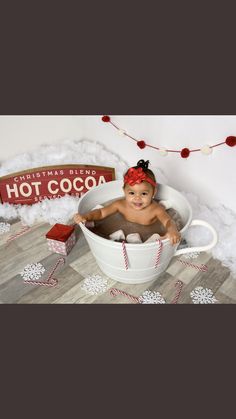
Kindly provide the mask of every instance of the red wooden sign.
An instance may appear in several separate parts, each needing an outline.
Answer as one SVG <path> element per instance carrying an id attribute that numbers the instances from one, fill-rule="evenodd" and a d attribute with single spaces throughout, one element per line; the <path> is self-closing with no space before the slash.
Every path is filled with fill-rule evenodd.
<path id="1" fill-rule="evenodd" d="M 115 179 L 115 169 L 110 167 L 87 165 L 73 165 L 50 166 L 32 169 L 0 177 L 0 197 L 2 203 L 21 204 L 33 204 L 47 198 L 52 199 L 59 198 L 67 194 L 79 197 L 94 187 L 103 183 L 111 181 Z"/>

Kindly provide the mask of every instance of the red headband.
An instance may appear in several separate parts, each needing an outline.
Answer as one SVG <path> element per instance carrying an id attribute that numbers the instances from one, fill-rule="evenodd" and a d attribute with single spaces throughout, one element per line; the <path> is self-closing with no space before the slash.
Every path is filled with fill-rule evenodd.
<path id="1" fill-rule="evenodd" d="M 144 181 L 148 182 L 149 183 L 154 187 L 156 187 L 157 186 L 154 180 L 147 176 L 149 175 L 143 171 L 142 167 L 140 167 L 136 169 L 134 168 L 130 168 L 127 173 L 124 177 L 124 184 L 127 184 L 127 182 L 130 186 L 134 186 L 135 184 L 139 184 Z"/>

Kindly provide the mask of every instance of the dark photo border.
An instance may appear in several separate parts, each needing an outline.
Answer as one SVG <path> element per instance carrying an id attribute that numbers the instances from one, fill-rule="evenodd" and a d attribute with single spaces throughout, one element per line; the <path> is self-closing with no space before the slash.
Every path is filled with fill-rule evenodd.
<path id="1" fill-rule="evenodd" d="M 227 305 L 202 306 L 186 305 L 165 306 L 119 305 L 1 305 L 0 312 L 2 322 L 1 343 L 2 376 L 6 397 L 1 408 L 4 418 L 19 415 L 20 407 L 26 417 L 45 417 L 44 400 L 50 405 L 46 413 L 55 415 L 57 411 L 71 418 L 73 408 L 81 418 L 101 415 L 111 418 L 133 416 L 137 413 L 149 418 L 153 407 L 154 414 L 167 417 L 178 412 L 185 418 L 202 417 L 202 403 L 207 401 L 204 412 L 205 417 L 216 417 L 221 411 L 226 418 L 229 401 L 224 407 L 222 390 L 219 397 L 219 388 L 224 387 L 232 373 L 232 359 L 235 352 L 234 335 L 235 307 Z M 195 6 L 191 9 L 186 5 L 164 3 L 155 13 L 146 5 L 144 15 L 138 3 L 132 7 L 117 5 L 114 13 L 108 17 L 109 5 L 85 3 L 69 18 L 62 7 L 58 4 L 55 19 L 55 9 L 47 5 L 47 13 L 40 7 L 37 11 L 38 24 L 31 5 L 22 20 L 23 8 L 21 1 L 13 11 L 4 6 L 1 29 L 3 44 L 1 54 L 0 78 L 1 82 L 0 115 L 236 115 L 234 46 L 235 32 L 234 11 L 227 10 L 227 17 L 223 18 L 221 9 L 214 3 L 214 10 Z M 69 389 L 70 400 L 66 404 L 65 388 Z M 235 400 L 228 388 L 228 400 Z M 218 385 L 214 388 L 214 378 Z M 43 394 L 43 402 L 38 402 Z M 147 8 L 150 13 L 147 19 Z"/>

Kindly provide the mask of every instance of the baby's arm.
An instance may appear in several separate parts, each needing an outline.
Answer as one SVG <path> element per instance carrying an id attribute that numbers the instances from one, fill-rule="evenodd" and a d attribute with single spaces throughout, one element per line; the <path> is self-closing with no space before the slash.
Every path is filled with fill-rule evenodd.
<path id="1" fill-rule="evenodd" d="M 157 211 L 157 216 L 160 221 L 166 229 L 166 233 L 163 237 L 162 235 L 162 239 L 169 238 L 170 241 L 172 245 L 174 245 L 178 243 L 180 241 L 181 237 L 180 233 L 178 231 L 175 223 L 168 214 L 162 206 L 158 206 Z"/>
<path id="2" fill-rule="evenodd" d="M 87 221 L 94 221 L 101 220 L 113 214 L 118 211 L 118 201 L 116 201 L 111 204 L 100 209 L 96 209 L 89 212 L 83 215 L 78 213 L 74 215 L 73 219 L 78 225 L 80 222 L 84 223 Z"/>

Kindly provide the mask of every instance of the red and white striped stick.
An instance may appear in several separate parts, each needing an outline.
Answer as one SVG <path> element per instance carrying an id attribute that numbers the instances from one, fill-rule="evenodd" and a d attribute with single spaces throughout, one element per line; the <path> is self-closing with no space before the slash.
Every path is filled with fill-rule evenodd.
<path id="1" fill-rule="evenodd" d="M 122 290 L 115 288 L 111 288 L 110 293 L 113 297 L 120 295 L 124 296 L 128 298 L 133 302 L 140 304 L 140 297 L 137 297 L 130 294 Z M 178 280 L 175 285 L 177 288 L 176 294 L 172 301 L 171 300 L 171 304 L 177 304 L 178 301 L 182 290 L 183 284 L 183 282 L 179 280 Z"/>
<path id="2" fill-rule="evenodd" d="M 58 282 L 58 280 L 54 278 L 51 279 L 53 280 L 47 281 L 38 281 L 28 280 L 24 280 L 25 285 L 26 284 L 35 285 L 48 286 L 52 287 L 56 285 Z"/>
<path id="3" fill-rule="evenodd" d="M 21 236 L 27 232 L 31 230 L 31 231 L 36 228 L 37 228 L 43 224 L 45 223 L 40 223 L 35 226 L 33 227 L 26 226 L 22 226 L 20 230 L 16 233 L 10 236 L 6 241 L 6 246 L 8 246 L 10 242 Z"/>
<path id="4" fill-rule="evenodd" d="M 65 260 L 65 258 L 61 257 L 57 260 L 56 264 L 48 276 L 47 281 L 48 282 L 50 282 L 50 280 L 56 280 L 58 282 L 55 278 L 52 278 L 52 276 L 55 271 L 60 263 L 62 263 L 64 266 Z"/>
<path id="5" fill-rule="evenodd" d="M 179 280 L 175 283 L 175 287 L 177 288 L 176 294 L 171 302 L 171 304 L 177 304 L 178 301 L 182 290 L 183 284 L 183 282 Z"/>
<path id="6" fill-rule="evenodd" d="M 208 269 L 208 267 L 207 266 L 203 264 L 199 265 L 193 264 L 186 261 L 184 261 L 180 259 L 178 259 L 178 261 L 185 265 L 196 269 L 200 271 L 206 272 Z"/>
<path id="7" fill-rule="evenodd" d="M 156 269 L 159 264 L 161 254 L 163 245 L 162 241 L 159 238 L 157 241 L 158 246 L 159 245 L 156 257 L 155 266 Z"/>
<path id="8" fill-rule="evenodd" d="M 58 284 L 58 280 L 57 279 L 52 277 L 53 274 L 57 268 L 60 263 L 65 263 L 65 259 L 62 257 L 58 259 L 55 265 L 49 274 L 47 280 L 45 281 L 23 280 L 25 284 L 36 285 L 48 286 L 52 286 L 52 287 Z"/>
<path id="9" fill-rule="evenodd" d="M 31 228 L 27 226 L 22 226 L 22 227 L 19 232 L 12 235 L 6 240 L 6 244 L 9 245 L 10 242 L 15 239 L 21 236 L 30 230 Z"/>
<path id="10" fill-rule="evenodd" d="M 128 298 L 133 302 L 140 304 L 140 297 L 137 297 L 130 294 L 122 290 L 115 288 L 111 288 L 110 290 L 110 294 L 114 297 L 118 295 L 120 295 L 124 296 Z M 183 282 L 179 280 L 175 283 L 175 287 L 177 287 L 177 289 L 176 294 L 171 302 L 171 304 L 177 304 L 178 301 L 182 290 L 183 284 Z"/>
<path id="11" fill-rule="evenodd" d="M 133 302 L 138 303 L 140 303 L 139 297 L 136 297 L 126 292 L 116 288 L 111 288 L 110 290 L 110 294 L 114 297 L 118 295 L 120 295 L 124 296 L 128 298 Z"/>
<path id="12" fill-rule="evenodd" d="M 124 239 L 122 242 L 123 258 L 124 256 L 125 269 L 128 270 L 128 259 L 125 243 Z"/>

